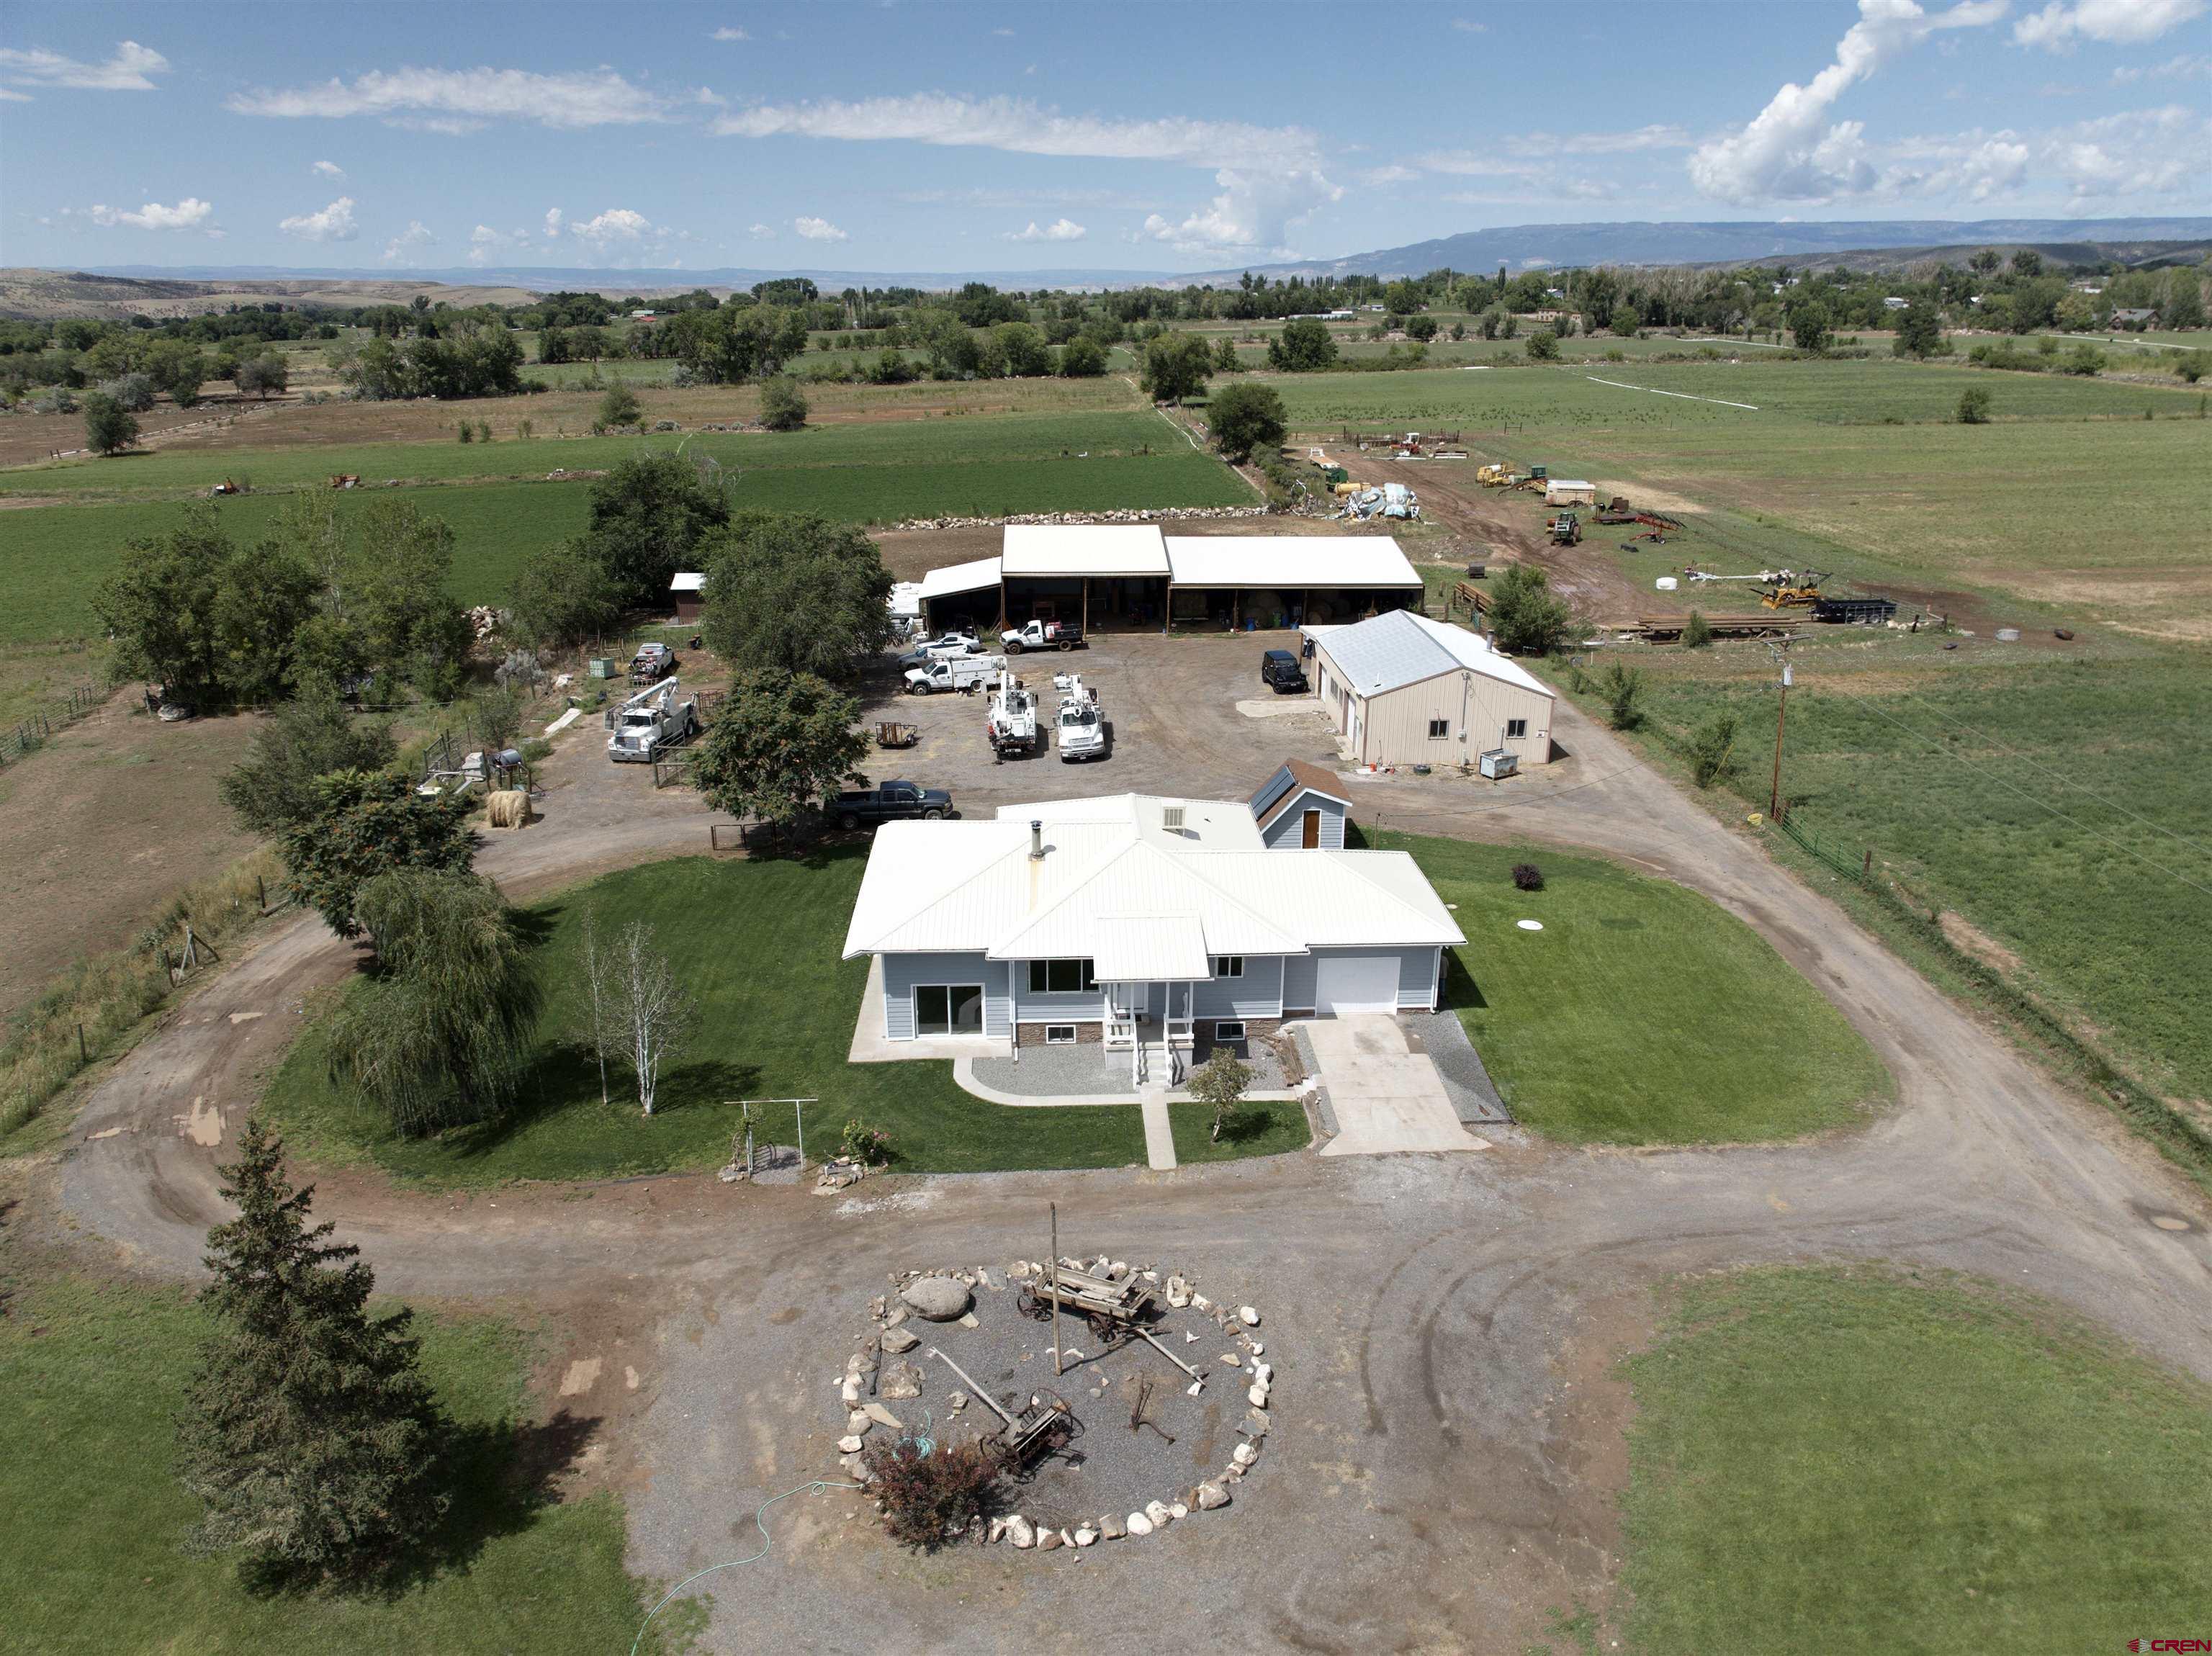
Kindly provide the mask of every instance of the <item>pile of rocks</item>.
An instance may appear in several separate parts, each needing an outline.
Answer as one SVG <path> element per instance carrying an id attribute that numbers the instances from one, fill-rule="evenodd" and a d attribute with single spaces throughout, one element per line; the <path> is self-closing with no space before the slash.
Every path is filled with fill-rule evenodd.
<path id="1" fill-rule="evenodd" d="M 834 1157 L 820 1164 L 813 1192 L 817 1195 L 833 1194 L 866 1177 L 871 1170 L 866 1164 L 853 1158 Z"/>
<path id="2" fill-rule="evenodd" d="M 950 516 L 904 520 L 889 526 L 894 531 L 972 529 L 1031 525 L 1139 524 L 1158 522 L 1254 518 L 1267 515 L 1272 508 L 1263 504 L 1247 507 L 1217 507 L 1124 508 L 1087 513 L 1056 513 L 988 516 Z"/>

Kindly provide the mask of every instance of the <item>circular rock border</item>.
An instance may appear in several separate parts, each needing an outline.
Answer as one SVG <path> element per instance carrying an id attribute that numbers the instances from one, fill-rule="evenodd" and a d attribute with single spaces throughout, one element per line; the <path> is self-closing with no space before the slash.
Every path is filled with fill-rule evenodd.
<path id="1" fill-rule="evenodd" d="M 1194 1513 L 1228 1508 L 1234 1489 L 1257 1463 L 1268 1431 L 1274 1371 L 1257 1332 L 1263 1319 L 1256 1307 L 1217 1301 L 1198 1290 L 1195 1274 L 1131 1265 L 1103 1254 L 1091 1260 L 1061 1256 L 1060 1265 L 1121 1281 L 1134 1277 L 1158 1289 L 1170 1309 L 1191 1309 L 1209 1318 L 1238 1344 L 1249 1412 L 1237 1429 L 1239 1439 L 1221 1472 L 1122 1515 L 1109 1513 L 1069 1526 L 1048 1527 L 1017 1512 L 977 1522 L 965 1532 L 988 1544 L 1006 1542 L 1018 1550 L 1043 1552 L 1085 1550 L 1100 1541 L 1151 1536 Z M 921 1372 L 904 1360 L 921 1342 L 906 1325 L 915 1320 L 956 1322 L 969 1328 L 981 1326 L 971 1308 L 974 1289 L 1004 1289 L 1047 1277 L 1050 1268 L 1043 1263 L 1017 1259 L 994 1283 L 988 1267 L 890 1272 L 892 1292 L 870 1301 L 871 1329 L 860 1338 L 836 1385 L 848 1411 L 846 1433 L 837 1440 L 841 1470 L 864 1485 L 870 1478 L 862 1456 L 866 1434 L 878 1425 L 901 1430 L 881 1399 L 896 1400 L 919 1396 Z M 970 1399 L 957 1390 L 947 1394 L 948 1414 L 960 1416 Z M 872 1373 L 878 1379 L 874 1399 L 865 1397 Z"/>

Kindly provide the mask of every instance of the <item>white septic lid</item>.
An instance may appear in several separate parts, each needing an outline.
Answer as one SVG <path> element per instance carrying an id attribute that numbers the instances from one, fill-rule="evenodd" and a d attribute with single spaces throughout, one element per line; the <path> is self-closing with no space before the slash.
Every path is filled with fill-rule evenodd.
<path id="1" fill-rule="evenodd" d="M 1541 922 L 1533 919 L 1523 919 L 1516 922 L 1517 928 L 1528 931 L 1540 931 L 1544 929 Z"/>

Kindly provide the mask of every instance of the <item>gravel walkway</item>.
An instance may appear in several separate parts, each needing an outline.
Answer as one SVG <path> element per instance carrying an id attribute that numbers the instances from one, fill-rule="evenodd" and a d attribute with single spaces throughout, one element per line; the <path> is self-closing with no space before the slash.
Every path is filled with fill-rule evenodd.
<path id="1" fill-rule="evenodd" d="M 1401 1013 L 1398 1021 L 1412 1042 L 1431 1058 L 1462 1123 L 1508 1124 L 1512 1120 L 1455 1012 L 1448 1010 L 1434 1013 Z"/>
<path id="2" fill-rule="evenodd" d="M 1138 1095 L 1130 1079 L 1129 1055 L 1126 1050 L 1109 1050 L 1098 1044 L 1026 1046 L 1018 1062 L 1007 1057 L 977 1058 L 970 1063 L 975 1081 L 1000 1092 L 1024 1097 L 1127 1096 L 1133 1102 Z M 1254 1071 L 1250 1091 L 1277 1092 L 1285 1086 L 1280 1064 L 1267 1042 L 1255 1040 L 1246 1043 L 1247 1051 L 1239 1053 Z M 1200 1063 L 1212 1053 L 1212 1042 L 1200 1040 L 1194 1056 Z"/>

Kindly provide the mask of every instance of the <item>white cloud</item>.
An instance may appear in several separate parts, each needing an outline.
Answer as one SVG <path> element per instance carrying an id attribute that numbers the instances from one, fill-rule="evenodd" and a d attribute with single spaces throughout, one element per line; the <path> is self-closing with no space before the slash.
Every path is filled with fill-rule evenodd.
<path id="1" fill-rule="evenodd" d="M 806 240 L 827 242 L 842 242 L 848 240 L 848 233 L 823 218 L 812 216 L 799 216 L 793 221 L 793 227 L 798 234 Z"/>
<path id="2" fill-rule="evenodd" d="M 1614 155 L 1665 149 L 1693 148 L 1695 142 L 1684 127 L 1670 124 L 1653 124 L 1629 131 L 1559 134 L 1536 132 L 1509 136 L 1505 143 L 1510 153 L 1523 156 Z"/>
<path id="3" fill-rule="evenodd" d="M 470 238 L 471 248 L 465 257 L 468 264 L 480 266 L 487 263 L 493 255 L 527 240 L 526 233 L 517 231 L 511 235 L 479 222 L 472 230 Z"/>
<path id="4" fill-rule="evenodd" d="M 714 31 L 710 38 L 718 42 L 740 42 L 748 40 L 751 38 L 743 27 L 726 26 Z"/>
<path id="5" fill-rule="evenodd" d="M 313 164 L 311 171 L 319 175 L 335 179 L 343 179 L 346 175 L 344 170 L 335 163 L 326 160 L 319 160 Z"/>
<path id="6" fill-rule="evenodd" d="M 669 101 L 606 69 L 592 73 L 546 74 L 482 67 L 465 71 L 410 68 L 365 73 L 349 83 L 334 79 L 319 85 L 289 89 L 259 89 L 232 94 L 225 106 L 240 114 L 288 118 L 375 116 L 392 124 L 453 134 L 472 131 L 494 120 L 511 120 L 571 130 L 667 119 Z"/>
<path id="7" fill-rule="evenodd" d="M 386 244 L 382 255 L 383 261 L 389 263 L 413 264 L 415 254 L 422 249 L 435 244 L 436 237 L 419 221 L 410 221 L 406 229 Z"/>
<path id="8" fill-rule="evenodd" d="M 2199 54 L 2179 54 L 2154 66 L 2118 68 L 2113 70 L 2112 79 L 2115 85 L 2128 84 L 2148 79 L 2185 79 L 2212 76 L 2212 56 Z"/>
<path id="9" fill-rule="evenodd" d="M 172 66 L 162 54 L 131 40 L 124 40 L 106 63 L 88 64 L 44 49 L 0 48 L 0 78 L 41 86 L 90 90 L 155 90 L 151 75 L 168 72 Z M 9 100 L 20 100 L 23 95 L 16 93 Z"/>
<path id="10" fill-rule="evenodd" d="M 350 197 L 341 196 L 319 211 L 288 217 L 280 221 L 279 229 L 283 234 L 302 240 L 321 242 L 353 240 L 359 234 L 353 214 L 356 203 Z"/>
<path id="11" fill-rule="evenodd" d="M 1863 122 L 1829 120 L 1833 106 L 1849 88 L 1939 30 L 1986 27 L 2003 15 L 2008 0 L 1970 0 L 1931 15 L 1912 0 L 1860 0 L 1860 18 L 1838 40 L 1833 61 L 1805 86 L 1784 83 L 1758 116 L 1738 132 L 1700 144 L 1689 161 L 1690 180 L 1703 195 L 1746 207 L 1775 200 L 1819 200 L 1871 191 L 1880 177 L 1865 154 Z"/>
<path id="12" fill-rule="evenodd" d="M 1477 34 L 1487 33 L 1488 26 L 1485 23 L 1462 17 L 1453 20 L 1451 27 L 1457 32 Z"/>
<path id="13" fill-rule="evenodd" d="M 1085 227 L 1063 216 L 1042 227 L 1033 220 L 1022 231 L 1005 233 L 1003 238 L 1011 241 L 1031 243 L 1048 242 L 1070 242 L 1085 239 L 1088 233 Z"/>
<path id="14" fill-rule="evenodd" d="M 556 239 L 562 232 L 563 219 L 562 209 L 556 207 L 548 209 L 544 215 L 543 224 L 544 236 L 549 241 Z"/>
<path id="15" fill-rule="evenodd" d="M 1372 186 L 1381 186 L 1411 181 L 1421 176 L 1416 169 L 1399 164 L 1391 164 L 1366 171 L 1358 176 L 1361 182 Z"/>
<path id="16" fill-rule="evenodd" d="M 1067 157 L 1164 161 L 1212 167 L 1244 166 L 1291 168 L 1319 165 L 1319 143 L 1306 130 L 1178 118 L 1144 121 L 1060 114 L 1027 99 L 924 94 L 857 100 L 755 106 L 720 118 L 712 128 L 719 135 L 761 138 L 787 136 L 866 142 L 909 142 L 945 146 L 982 147 L 1018 153 Z"/>
<path id="17" fill-rule="evenodd" d="M 2040 11 L 2021 17 L 2014 26 L 2013 37 L 2018 44 L 2054 51 L 2069 51 L 2077 37 L 2114 45 L 2138 45 L 2154 39 L 2173 28 L 2203 14 L 2206 0 L 2053 0 Z"/>
<path id="18" fill-rule="evenodd" d="M 1285 243 L 1288 230 L 1328 203 L 1340 199 L 1344 192 L 1314 169 L 1283 173 L 1253 173 L 1224 167 L 1215 175 L 1222 193 L 1177 223 L 1157 213 L 1147 215 L 1140 233 L 1141 238 L 1169 245 L 1179 252 L 1228 259 L 1255 253 L 1288 258 L 1297 255 Z"/>
<path id="19" fill-rule="evenodd" d="M 2205 174 L 2205 157 L 2212 153 L 2212 118 L 2178 106 L 2130 112 L 2083 121 L 2047 136 L 2038 159 L 2052 178 L 2067 185 L 2072 199 L 2078 203 L 2114 197 L 2160 196 L 2202 191 Z"/>
<path id="20" fill-rule="evenodd" d="M 763 222 L 756 222 L 750 226 L 747 234 L 752 239 L 757 240 L 769 240 L 775 239 L 777 233 L 772 226 Z"/>
<path id="21" fill-rule="evenodd" d="M 992 34 L 998 38 L 1014 38 L 1015 31 L 1010 27 L 1000 27 L 992 30 Z"/>
<path id="22" fill-rule="evenodd" d="M 149 202 L 135 211 L 114 209 L 105 204 L 95 204 L 89 211 L 94 223 L 107 227 L 125 227 L 153 231 L 214 230 L 209 221 L 214 210 L 209 202 L 188 196 L 170 207 Z"/>
<path id="23" fill-rule="evenodd" d="M 631 209 L 610 209 L 592 218 L 569 225 L 569 233 L 603 253 L 617 246 L 637 244 L 659 234 L 648 218 Z"/>

